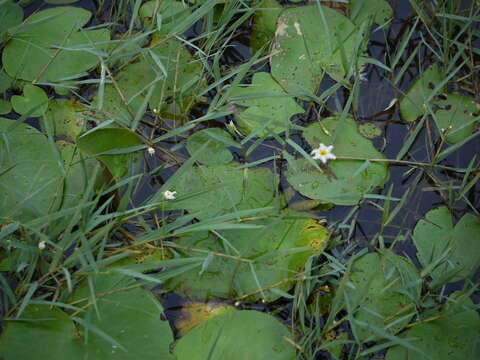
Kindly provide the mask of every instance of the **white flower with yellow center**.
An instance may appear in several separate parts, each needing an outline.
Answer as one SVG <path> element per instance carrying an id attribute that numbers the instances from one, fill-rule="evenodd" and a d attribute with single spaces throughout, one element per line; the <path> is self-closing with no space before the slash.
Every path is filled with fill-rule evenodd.
<path id="1" fill-rule="evenodd" d="M 329 159 L 334 160 L 336 159 L 336 156 L 332 153 L 333 147 L 333 145 L 327 146 L 322 143 L 321 143 L 318 148 L 311 150 L 311 154 L 315 160 L 321 160 L 325 165 Z"/>
<path id="2" fill-rule="evenodd" d="M 165 200 L 174 200 L 175 198 L 176 193 L 178 192 L 174 191 L 171 191 L 167 190 L 163 192 L 163 196 Z"/>
<path id="3" fill-rule="evenodd" d="M 150 156 L 153 156 L 155 153 L 155 149 L 152 147 L 147 147 L 147 151 Z"/>

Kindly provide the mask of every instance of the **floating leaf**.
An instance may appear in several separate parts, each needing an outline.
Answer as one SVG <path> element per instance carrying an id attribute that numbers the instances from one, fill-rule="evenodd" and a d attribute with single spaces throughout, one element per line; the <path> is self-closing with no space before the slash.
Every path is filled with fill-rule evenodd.
<path id="1" fill-rule="evenodd" d="M 378 338 L 378 333 L 371 330 L 370 326 L 382 329 L 387 333 L 393 335 L 401 330 L 416 313 L 414 302 L 419 298 L 422 284 L 421 279 L 413 264 L 406 259 L 387 251 L 381 254 L 373 253 L 367 254 L 355 260 L 344 277 L 340 288 L 337 292 L 337 297 L 343 306 L 353 317 L 354 333 L 358 341 L 367 342 Z"/>
<path id="2" fill-rule="evenodd" d="M 264 0 L 258 5 L 259 9 L 255 13 L 254 21 L 250 39 L 250 45 L 253 54 L 260 50 L 269 50 L 268 46 L 272 41 L 274 39 L 277 21 L 278 17 L 283 9 L 283 7 L 275 0 Z"/>
<path id="3" fill-rule="evenodd" d="M 345 68 L 348 64 L 343 64 L 341 52 L 344 51 L 344 59 L 352 59 L 354 51 L 356 28 L 350 20 L 332 9 L 319 5 L 312 5 L 284 9 L 278 20 L 270 63 L 272 76 L 290 93 L 298 96 L 307 93 L 316 93 L 325 72 L 336 80 L 342 80 L 346 73 Z"/>
<path id="4" fill-rule="evenodd" d="M 230 93 L 230 101 L 235 104 L 246 107 L 246 109 L 237 111 L 236 116 L 239 121 L 239 125 L 243 131 L 247 134 L 258 131 L 257 136 L 267 136 L 273 133 L 277 134 L 287 130 L 291 127 L 290 119 L 293 115 L 303 113 L 304 109 L 296 103 L 268 73 L 262 72 L 258 72 L 253 75 L 252 84 L 245 87 L 237 87 L 232 89 Z"/>
<path id="5" fill-rule="evenodd" d="M 46 305 L 28 305 L 21 317 L 23 321 L 13 321 L 8 323 L 2 335 L 0 346 L 0 352 L 5 360 L 23 360 L 32 359 L 32 354 L 41 359 L 62 360 L 66 358 L 71 359 L 159 359 L 173 359 L 169 352 L 169 344 L 174 340 L 168 322 L 159 319 L 162 313 L 161 306 L 151 293 L 138 287 L 132 288 L 135 280 L 126 280 L 119 276 L 105 275 L 94 277 L 92 285 L 96 292 L 95 307 L 88 286 L 85 284 L 74 292 L 73 297 L 81 307 L 85 306 L 86 311 L 76 315 L 75 319 L 79 319 L 75 324 L 66 313 Z M 103 332 L 103 337 L 97 332 Z M 80 326 L 87 323 L 86 327 Z"/>
<path id="6" fill-rule="evenodd" d="M 252 359 L 291 360 L 295 359 L 295 347 L 288 341 L 292 336 L 285 326 L 272 316 L 267 314 L 255 311 L 247 311 L 229 310 L 203 323 L 191 331 L 177 342 L 174 349 L 174 354 L 178 360 L 197 359 L 227 359 L 231 360 L 244 359 Z"/>
<path id="7" fill-rule="evenodd" d="M 80 133 L 85 130 L 85 119 L 81 116 L 81 112 L 86 111 L 85 107 L 79 103 L 66 99 L 53 99 L 49 104 L 48 110 L 45 114 L 45 118 L 51 127 L 56 137 L 63 136 L 68 137 L 72 142 Z"/>
<path id="8" fill-rule="evenodd" d="M 21 6 L 13 1 L 7 0 L 0 3 L 0 41 L 2 33 L 13 27 L 18 25 L 22 22 L 23 18 L 23 10 Z"/>
<path id="9" fill-rule="evenodd" d="M 118 72 L 115 76 L 117 87 L 112 84 L 106 84 L 104 93 L 102 111 L 108 114 L 108 118 L 121 118 L 126 125 L 136 116 L 144 101 L 147 94 L 151 91 L 149 102 L 150 109 L 155 113 L 165 112 L 178 117 L 184 116 L 196 100 L 195 92 L 203 83 L 200 77 L 202 66 L 199 62 L 195 62 L 191 55 L 179 41 L 173 39 L 161 41 L 157 39 L 158 44 L 152 46 L 149 51 L 141 54 L 138 61 L 127 66 Z M 94 100 L 98 107 L 101 101 L 98 94 Z"/>
<path id="10" fill-rule="evenodd" d="M 470 300 L 465 306 L 454 313 L 447 308 L 438 314 L 438 318 L 431 321 L 421 323 L 414 326 L 401 336 L 402 340 L 408 340 L 409 348 L 397 345 L 389 349 L 384 359 L 389 360 L 420 359 L 450 360 L 455 359 L 476 359 L 480 358 L 480 317 Z"/>
<path id="11" fill-rule="evenodd" d="M 11 99 L 12 105 L 15 111 L 21 115 L 27 115 L 27 113 L 29 117 L 39 117 L 43 115 L 47 109 L 48 105 L 48 98 L 44 90 L 41 88 L 33 85 L 27 84 L 24 88 L 23 96 L 14 95 Z M 32 112 L 30 111 L 35 110 Z"/>
<path id="12" fill-rule="evenodd" d="M 438 64 L 434 63 L 431 67 L 424 71 L 420 76 L 406 92 L 400 101 L 400 112 L 405 121 L 411 122 L 415 120 L 426 112 L 425 105 L 426 101 L 432 94 L 434 89 L 443 79 Z"/>
<path id="13" fill-rule="evenodd" d="M 0 199 L 0 217 L 10 217 L 20 221 L 28 221 L 40 217 L 57 208 L 62 196 L 62 176 L 63 172 L 58 160 L 55 150 L 45 136 L 29 125 L 21 124 L 12 129 L 11 128 L 15 121 L 0 118 L 0 170 L 0 187 L 2 195 Z"/>
<path id="14" fill-rule="evenodd" d="M 12 77 L 30 81 L 50 82 L 69 77 L 73 77 L 95 66 L 99 63 L 98 53 L 106 46 L 100 43 L 109 41 L 109 33 L 108 29 L 86 30 L 79 31 L 90 19 L 92 13 L 81 8 L 67 6 L 51 8 L 36 13 L 25 19 L 25 25 L 18 30 L 7 44 L 3 52 L 3 62 L 6 72 Z"/>
<path id="15" fill-rule="evenodd" d="M 367 163 L 363 160 L 349 160 L 337 159 L 328 162 L 328 168 L 321 171 L 305 159 L 301 158 L 296 160 L 289 160 L 287 178 L 290 184 L 303 195 L 310 198 L 341 205 L 352 205 L 357 203 L 376 186 L 382 186 L 388 178 L 387 165 L 380 163 Z M 371 142 L 359 134 L 354 119 L 346 118 L 342 125 L 336 118 L 327 118 L 320 123 L 316 123 L 305 128 L 303 136 L 312 147 L 318 147 L 319 143 L 333 146 L 333 153 L 338 156 L 372 159 L 384 159 L 383 155 L 375 149 Z"/>
<path id="16" fill-rule="evenodd" d="M 389 21 L 393 18 L 393 11 L 390 5 L 387 1 L 383 0 L 351 0 L 348 5 L 349 5 L 349 12 L 350 18 L 355 24 L 360 25 L 369 18 L 373 18 L 373 22 L 379 25 L 383 25 Z"/>
<path id="17" fill-rule="evenodd" d="M 161 25 L 157 35 L 167 35 L 180 23 L 184 20 L 191 14 L 191 10 L 189 6 L 183 2 L 172 0 L 165 0 L 161 1 L 154 0 L 143 3 L 139 11 L 139 15 L 149 26 L 152 22 L 156 23 L 157 19 L 161 19 Z"/>
<path id="18" fill-rule="evenodd" d="M 6 92 L 11 86 L 13 81 L 13 79 L 8 76 L 3 70 L 0 70 L 0 94 L 2 94 Z"/>
<path id="19" fill-rule="evenodd" d="M 275 289 L 287 291 L 293 286 L 295 274 L 301 272 L 309 256 L 321 253 L 326 246 L 329 235 L 329 231 L 314 221 L 301 215 L 288 212 L 276 217 L 253 221 L 248 223 L 262 226 L 262 228 L 237 230 L 226 230 L 221 232 L 223 238 L 219 238 L 207 233 L 197 233 L 183 237 L 177 240 L 177 244 L 181 247 L 212 251 L 213 258 L 206 270 L 200 274 L 196 271 L 187 272 L 170 280 L 165 286 L 184 295 L 190 298 L 207 298 L 212 297 L 228 299 L 250 294 L 250 300 L 261 299 L 272 301 L 280 297 L 279 293 Z M 222 256 L 217 254 L 227 254 Z"/>
<path id="20" fill-rule="evenodd" d="M 229 163 L 233 160 L 233 156 L 227 147 L 233 144 L 236 144 L 228 133 L 218 128 L 210 128 L 196 132 L 187 139 L 187 145 L 186 145 L 188 152 L 192 155 L 196 153 L 204 144 L 208 142 L 208 145 L 203 149 L 201 154 L 198 155 L 197 160 L 201 163 L 208 165 L 223 164 Z"/>
<path id="21" fill-rule="evenodd" d="M 278 176 L 273 174 L 269 169 L 262 168 L 250 169 L 238 169 L 239 164 L 232 163 L 224 165 L 192 167 L 176 179 L 174 189 L 177 193 L 177 198 L 186 197 L 185 201 L 180 199 L 163 203 L 164 209 L 185 209 L 191 213 L 196 213 L 198 218 L 202 219 L 209 218 L 222 214 L 232 209 L 247 209 L 267 207 L 273 204 L 276 186 L 278 182 Z M 163 193 L 159 192 L 152 198 L 151 202 L 163 200 Z"/>
<path id="22" fill-rule="evenodd" d="M 474 121 L 480 114 L 480 105 L 476 103 L 473 99 L 456 94 L 449 94 L 444 97 L 440 96 L 434 99 L 434 103 L 433 107 L 435 112 L 435 117 L 438 129 L 444 134 L 446 141 L 452 144 L 460 142 L 469 137 L 473 131 L 478 120 Z"/>
<path id="23" fill-rule="evenodd" d="M 413 238 L 417 251 L 417 256 L 423 267 L 432 270 L 428 273 L 434 280 L 431 286 L 433 287 L 440 286 L 447 283 L 465 279 L 471 276 L 476 270 L 480 264 L 480 259 L 478 255 L 480 252 L 480 219 L 472 214 L 465 214 L 454 227 L 452 217 L 447 207 L 440 207 L 427 213 L 424 220 L 420 220 L 417 224 L 414 230 Z"/>
<path id="24" fill-rule="evenodd" d="M 106 167 L 109 171 L 113 178 L 117 180 L 123 176 L 128 172 L 134 158 L 133 152 L 137 146 L 142 144 L 140 138 L 133 132 L 129 130 L 121 128 L 102 128 L 81 136 L 77 140 L 77 144 L 79 148 L 84 154 L 97 157 Z M 118 152 L 115 154 L 101 154 L 106 152 Z"/>

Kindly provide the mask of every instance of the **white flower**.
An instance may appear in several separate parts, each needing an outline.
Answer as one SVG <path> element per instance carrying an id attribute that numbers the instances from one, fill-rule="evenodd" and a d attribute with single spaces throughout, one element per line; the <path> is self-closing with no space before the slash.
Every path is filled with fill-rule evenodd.
<path id="1" fill-rule="evenodd" d="M 311 150 L 311 154 L 315 160 L 320 160 L 325 164 L 330 159 L 335 160 L 336 156 L 332 153 L 333 147 L 333 145 L 327 146 L 326 146 L 322 143 L 321 143 L 318 148 Z"/>
<path id="2" fill-rule="evenodd" d="M 368 81 L 367 71 L 366 73 L 365 69 L 364 71 L 360 71 L 359 73 L 359 77 L 360 81 L 364 82 Z"/>
<path id="3" fill-rule="evenodd" d="M 154 148 L 149 146 L 148 148 L 147 146 L 147 151 L 150 156 L 153 156 L 155 154 L 155 150 Z"/>
<path id="4" fill-rule="evenodd" d="M 46 247 L 46 242 L 44 241 L 42 241 L 38 243 L 38 246 L 39 250 L 44 250 Z"/>
<path id="5" fill-rule="evenodd" d="M 174 191 L 171 191 L 167 190 L 163 192 L 163 196 L 165 200 L 174 200 L 175 198 L 175 194 L 178 192 Z"/>

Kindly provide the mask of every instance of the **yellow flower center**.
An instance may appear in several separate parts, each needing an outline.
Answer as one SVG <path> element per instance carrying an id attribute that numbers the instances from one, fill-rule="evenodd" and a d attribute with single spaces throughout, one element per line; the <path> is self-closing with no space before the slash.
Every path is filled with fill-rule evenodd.
<path id="1" fill-rule="evenodd" d="M 325 156 L 328 155 L 328 151 L 326 150 L 320 150 L 320 152 L 319 152 L 321 156 Z"/>

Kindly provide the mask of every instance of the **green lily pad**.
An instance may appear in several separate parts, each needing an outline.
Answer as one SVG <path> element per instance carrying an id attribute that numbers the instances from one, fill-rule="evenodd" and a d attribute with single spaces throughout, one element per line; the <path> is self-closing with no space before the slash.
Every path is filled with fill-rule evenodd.
<path id="1" fill-rule="evenodd" d="M 250 45 L 253 54 L 262 49 L 267 51 L 269 50 L 268 46 L 274 39 L 277 21 L 278 17 L 283 9 L 283 7 L 275 0 L 263 0 L 258 6 L 259 9 L 255 12 L 254 22 L 250 39 Z"/>
<path id="2" fill-rule="evenodd" d="M 372 326 L 385 330 L 390 336 L 398 333 L 409 321 L 415 314 L 414 300 L 419 300 L 422 283 L 421 279 L 414 265 L 406 259 L 391 252 L 385 252 L 381 254 L 373 253 L 367 254 L 355 260 L 342 280 L 342 284 L 337 292 L 337 297 L 344 308 L 350 308 L 349 312 L 353 314 L 353 320 L 354 336 L 361 342 L 367 342 L 378 338 L 378 334 L 368 328 Z"/>
<path id="3" fill-rule="evenodd" d="M 62 196 L 63 172 L 58 162 L 58 155 L 45 136 L 29 125 L 21 124 L 10 130 L 14 122 L 0 117 L 0 170 L 0 187 L 2 194 L 0 198 L 0 217 L 9 217 L 21 221 L 28 221 L 40 217 L 57 208 Z"/>
<path id="4" fill-rule="evenodd" d="M 91 13 L 81 8 L 67 6 L 47 9 L 36 13 L 27 18 L 24 23 L 30 26 L 24 26 L 14 34 L 13 38 L 7 43 L 3 52 L 3 62 L 6 72 L 12 77 L 30 81 L 50 82 L 77 75 L 96 66 L 99 62 L 98 54 L 106 45 L 100 43 L 110 40 L 108 29 L 86 30 L 79 31 L 91 18 Z"/>
<path id="5" fill-rule="evenodd" d="M 402 340 L 407 339 L 412 348 L 408 348 L 398 345 L 390 348 L 385 357 L 386 360 L 423 359 L 448 360 L 457 359 L 476 359 L 480 358 L 480 317 L 477 311 L 475 311 L 472 303 L 468 300 L 467 309 L 463 308 L 452 314 L 448 308 L 438 314 L 438 319 L 418 324 L 414 326 L 401 336 Z"/>
<path id="6" fill-rule="evenodd" d="M 415 120 L 426 112 L 424 105 L 426 101 L 432 94 L 434 89 L 443 79 L 440 69 L 437 63 L 434 63 L 431 67 L 424 71 L 421 75 L 406 92 L 400 101 L 400 112 L 404 120 L 410 122 Z"/>
<path id="7" fill-rule="evenodd" d="M 191 298 L 207 298 L 212 297 L 224 299 L 230 299 L 251 293 L 249 299 L 256 300 L 263 299 L 267 301 L 273 301 L 281 296 L 276 290 L 288 291 L 294 284 L 295 274 L 301 272 L 309 256 L 321 253 L 326 246 L 329 235 L 329 231 L 311 219 L 301 215 L 290 212 L 286 212 L 279 216 L 248 222 L 262 227 L 254 229 L 232 230 L 221 231 L 222 236 L 228 243 L 219 238 L 207 233 L 197 233 L 183 237 L 177 240 L 178 245 L 185 248 L 193 248 L 205 250 L 228 255 L 225 257 L 214 255 L 206 270 L 201 273 L 196 270 L 184 273 L 168 281 L 166 287 Z M 186 251 L 187 256 L 192 254 Z M 230 247 L 236 248 L 234 252 Z"/>
<path id="8" fill-rule="evenodd" d="M 272 76 L 290 93 L 298 96 L 307 93 L 316 93 L 324 74 L 328 74 L 337 81 L 341 81 L 346 73 L 344 66 L 349 66 L 342 63 L 342 46 L 346 59 L 352 59 L 354 50 L 356 30 L 354 24 L 347 18 L 336 11 L 325 6 L 316 5 L 286 8 L 278 19 L 270 63 Z"/>
<path id="9" fill-rule="evenodd" d="M 247 359 L 295 360 L 295 347 L 287 340 L 293 338 L 286 327 L 272 316 L 257 311 L 247 310 L 242 311 L 234 310 L 228 310 L 201 324 L 177 341 L 173 352 L 178 360 L 197 359 L 209 359 L 214 360 L 227 359 L 232 360 Z"/>
<path id="10" fill-rule="evenodd" d="M 7 114 L 11 112 L 12 108 L 10 101 L 4 100 L 5 99 L 0 99 L 0 115 L 2 115 Z"/>
<path id="11" fill-rule="evenodd" d="M 156 32 L 159 35 L 168 35 L 174 28 L 191 14 L 191 9 L 186 3 L 173 0 L 164 0 L 162 1 L 152 0 L 144 3 L 139 10 L 139 15 L 148 26 L 154 21 L 156 21 L 155 17 L 161 17 L 161 25 L 160 30 Z"/>
<path id="12" fill-rule="evenodd" d="M 260 208 L 271 206 L 274 200 L 275 189 L 278 183 L 278 176 L 265 168 L 238 169 L 239 164 L 234 163 L 223 165 L 193 167 L 174 180 L 175 188 L 168 190 L 177 192 L 177 200 L 171 200 L 162 204 L 164 209 L 185 209 L 191 213 L 195 213 L 198 218 L 202 219 L 211 218 L 235 209 L 239 211 L 239 206 L 243 209 Z M 163 192 L 159 191 L 150 201 L 157 202 L 164 199 Z"/>
<path id="13" fill-rule="evenodd" d="M 473 99 L 456 94 L 448 94 L 445 98 L 440 96 L 434 99 L 434 107 L 436 123 L 438 128 L 444 135 L 447 142 L 454 144 L 462 141 L 472 134 L 477 121 L 472 121 L 480 115 L 480 104 L 476 103 Z"/>
<path id="14" fill-rule="evenodd" d="M 54 131 L 55 136 L 65 136 L 73 141 L 81 132 L 85 130 L 85 120 L 81 115 L 82 112 L 87 111 L 85 107 L 79 103 L 68 99 L 53 99 L 49 104 L 48 110 L 45 114 L 45 118 Z"/>
<path id="15" fill-rule="evenodd" d="M 129 172 L 131 165 L 135 158 L 135 154 L 129 149 L 143 144 L 138 135 L 129 130 L 121 128 L 102 128 L 76 138 L 79 149 L 86 155 L 97 157 L 105 166 L 116 181 Z M 101 154 L 105 152 L 120 152 L 116 154 Z"/>
<path id="16" fill-rule="evenodd" d="M 480 252 L 480 219 L 472 214 L 467 214 L 462 217 L 454 227 L 453 223 L 452 216 L 447 207 L 440 207 L 427 213 L 424 220 L 420 220 L 414 229 L 413 238 L 417 251 L 417 257 L 424 268 L 433 266 L 429 274 L 434 280 L 431 285 L 433 287 L 440 286 L 447 283 L 465 279 L 471 276 L 476 270 L 480 264 L 480 260 L 478 256 Z"/>
<path id="17" fill-rule="evenodd" d="M 233 306 L 223 302 L 201 302 L 189 301 L 181 305 L 182 307 L 181 314 L 175 318 L 175 328 L 178 335 L 183 336 L 191 330 L 205 321 L 218 315 L 230 309 L 233 309 Z"/>
<path id="18" fill-rule="evenodd" d="M 239 122 L 240 128 L 247 134 L 254 132 L 259 131 L 258 136 L 267 136 L 273 133 L 277 134 L 287 130 L 291 127 L 290 119 L 293 115 L 303 113 L 304 109 L 295 102 L 272 77 L 269 73 L 259 72 L 254 74 L 251 85 L 244 87 L 237 87 L 232 89 L 230 93 L 230 102 L 248 108 L 236 111 L 236 116 Z"/>
<path id="19" fill-rule="evenodd" d="M 327 169 L 319 170 L 304 158 L 289 160 L 287 179 L 292 186 L 303 195 L 309 198 L 341 205 L 353 205 L 357 203 L 376 186 L 382 186 L 388 179 L 387 165 L 382 163 L 367 163 L 363 160 L 329 160 Z M 303 136 L 311 146 L 316 148 L 321 143 L 328 145 L 333 145 L 333 153 L 338 156 L 372 159 L 384 159 L 383 154 L 377 151 L 370 141 L 359 134 L 354 120 L 347 117 L 342 125 L 336 118 L 328 118 L 319 123 L 315 123 L 304 129 Z"/>
<path id="20" fill-rule="evenodd" d="M 0 34 L 15 26 L 19 25 L 23 19 L 23 10 L 21 6 L 13 1 L 8 0 L 0 3 Z"/>
<path id="21" fill-rule="evenodd" d="M 93 285 L 97 295 L 95 306 L 92 306 L 92 300 L 87 285 L 77 289 L 73 295 L 74 300 L 84 299 L 79 306 L 90 305 L 81 313 L 72 319 L 63 311 L 44 305 L 28 305 L 21 316 L 23 321 L 12 321 L 7 324 L 0 340 L 0 352 L 5 360 L 22 360 L 32 359 L 32 353 L 39 359 L 62 360 L 66 358 L 75 360 L 86 359 L 174 359 L 169 352 L 169 344 L 174 340 L 168 322 L 159 319 L 162 313 L 161 306 L 151 293 L 138 287 L 128 290 L 134 283 L 132 280 L 125 280 L 118 276 L 109 275 L 102 279 L 94 278 Z M 92 330 L 100 331 L 111 339 L 111 342 Z M 92 329 L 81 326 L 82 323 L 88 323 Z"/>
<path id="22" fill-rule="evenodd" d="M 158 45 L 152 47 L 149 52 L 145 52 L 140 56 L 138 61 L 127 66 L 115 75 L 117 85 L 121 92 L 122 96 L 112 84 L 106 84 L 104 94 L 102 111 L 108 114 L 110 118 L 121 118 L 125 124 L 129 124 L 141 107 L 149 91 L 153 87 L 149 103 L 150 109 L 155 113 L 165 112 L 178 117 L 184 116 L 196 100 L 196 91 L 203 81 L 199 81 L 201 74 L 202 66 L 199 62 L 195 62 L 191 55 L 179 41 L 173 39 L 162 41 L 157 39 Z M 95 102 L 98 107 L 100 99 L 97 94 Z"/>
<path id="23" fill-rule="evenodd" d="M 33 85 L 27 84 L 24 88 L 23 96 L 16 95 L 12 96 L 11 101 L 13 107 L 15 111 L 21 115 L 27 115 L 27 113 L 29 117 L 39 117 L 43 115 L 47 109 L 48 105 L 48 97 L 43 89 L 39 87 Z M 34 108 L 35 110 L 31 112 Z"/>
<path id="24" fill-rule="evenodd" d="M 197 160 L 201 163 L 208 165 L 225 164 L 231 162 L 233 159 L 233 155 L 227 147 L 229 146 L 236 145 L 231 136 L 226 132 L 218 128 L 210 128 L 196 132 L 187 139 L 187 145 L 186 145 L 188 152 L 192 155 L 198 151 L 205 143 L 209 142 L 208 144 L 201 154 L 198 155 Z"/>
<path id="25" fill-rule="evenodd" d="M 272 316 L 267 314 L 255 311 L 247 311 L 229 310 L 208 320 L 192 330 L 176 342 L 174 353 L 178 360 L 192 360 L 209 359 L 214 360 L 227 359 L 231 360 L 250 359 L 295 360 L 295 347 L 287 340 L 293 337 L 285 326 Z"/>
<path id="26" fill-rule="evenodd" d="M 393 18 L 393 11 L 388 1 L 382 0 L 351 0 L 348 5 L 349 7 L 349 17 L 355 24 L 359 25 L 370 18 L 373 18 L 373 22 L 379 25 L 383 25 L 389 21 Z"/>

